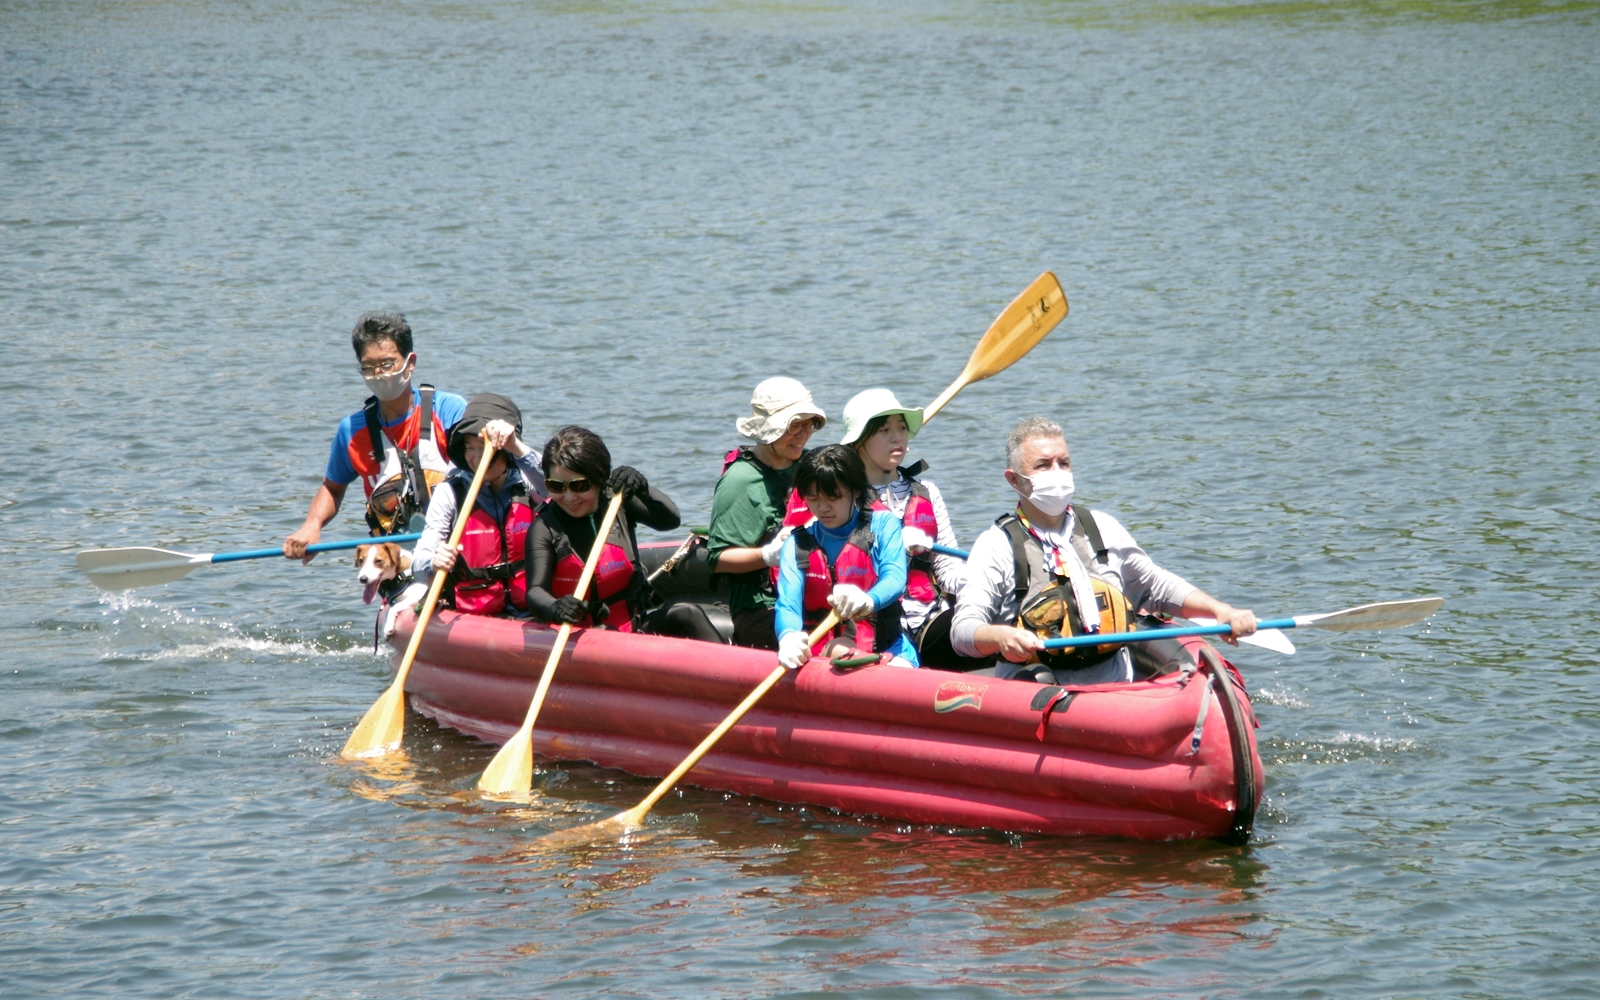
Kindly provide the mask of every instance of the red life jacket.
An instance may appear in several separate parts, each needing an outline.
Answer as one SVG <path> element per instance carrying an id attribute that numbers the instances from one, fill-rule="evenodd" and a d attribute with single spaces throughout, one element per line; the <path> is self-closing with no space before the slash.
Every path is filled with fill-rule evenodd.
<path id="1" fill-rule="evenodd" d="M 813 518 L 799 491 L 791 489 L 780 527 L 792 526 L 797 528 L 808 524 Z M 726 474 L 727 470 L 737 461 L 747 461 L 761 468 L 770 468 L 755 457 L 752 447 L 739 447 L 728 452 L 725 457 L 721 474 Z M 775 590 L 780 573 L 779 567 L 770 567 L 770 589 Z"/>
<path id="2" fill-rule="evenodd" d="M 425 508 L 432 484 L 422 482 L 422 473 L 435 473 L 440 479 L 450 466 L 443 453 L 446 431 L 433 408 L 434 387 L 424 384 L 417 389 L 418 402 L 400 423 L 386 427 L 380 425 L 377 397 L 370 397 L 364 405 L 362 426 L 356 428 L 347 447 L 348 459 L 362 481 L 365 495 L 370 496 L 379 484 L 393 477 L 403 475 L 414 479 L 413 493 L 417 507 Z M 385 438 L 394 450 L 385 447 Z"/>
<path id="3" fill-rule="evenodd" d="M 450 578 L 453 582 L 452 603 L 456 610 L 467 614 L 496 615 L 505 611 L 508 602 L 517 609 L 526 610 L 525 536 L 532 524 L 536 511 L 524 486 L 519 484 L 513 492 L 503 524 L 481 507 L 475 507 L 468 517 L 461 538 L 461 552 Z M 449 481 L 455 494 L 458 512 L 465 498 L 467 483 L 456 477 Z"/>
<path id="4" fill-rule="evenodd" d="M 878 581 L 871 550 L 875 540 L 870 514 L 852 532 L 831 565 L 812 531 L 805 527 L 797 528 L 793 536 L 796 547 L 796 560 L 806 568 L 801 610 L 808 632 L 818 626 L 831 609 L 827 601 L 836 584 L 851 584 L 867 592 Z M 884 652 L 897 642 L 901 633 L 902 606 L 898 599 L 865 618 L 842 624 L 814 648 L 819 651 L 830 638 L 840 637 L 856 648 L 870 652 Z M 875 503 L 872 510 L 887 509 Z"/>
<path id="5" fill-rule="evenodd" d="M 908 478 L 911 494 L 902 515 L 903 527 L 920 529 L 930 538 L 938 539 L 938 528 L 936 516 L 930 493 L 918 480 Z M 916 601 L 930 603 L 938 599 L 939 594 L 935 584 L 931 556 L 927 553 L 911 557 L 908 566 L 906 595 Z"/>
<path id="6" fill-rule="evenodd" d="M 628 547 L 613 540 L 620 537 L 623 543 L 628 542 L 624 527 L 617 523 L 602 550 L 591 584 L 591 592 L 608 603 L 608 615 L 605 624 L 619 631 L 631 632 L 634 612 L 629 600 L 634 590 L 635 566 Z M 574 596 L 586 560 L 574 551 L 566 534 L 558 530 L 559 537 L 556 543 L 557 558 L 550 590 L 555 597 Z M 591 627 L 594 623 L 587 614 L 579 623 L 579 627 Z M 553 520 L 550 526 L 559 527 Z"/>

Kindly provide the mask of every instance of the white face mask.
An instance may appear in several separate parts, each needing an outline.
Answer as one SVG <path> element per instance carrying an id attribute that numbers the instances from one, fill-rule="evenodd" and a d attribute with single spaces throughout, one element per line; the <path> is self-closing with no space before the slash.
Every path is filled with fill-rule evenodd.
<path id="1" fill-rule="evenodd" d="M 1066 469 L 1048 469 L 1030 477 L 1018 476 L 1031 484 L 1032 492 L 1024 495 L 1021 490 L 1016 490 L 1043 514 L 1053 517 L 1062 514 L 1070 504 L 1074 493 L 1074 482 L 1072 472 Z"/>
<path id="2" fill-rule="evenodd" d="M 409 390 L 409 370 L 410 366 L 408 357 L 407 363 L 395 372 L 389 374 L 363 375 L 364 380 L 372 394 L 385 403 L 398 398 Z"/>

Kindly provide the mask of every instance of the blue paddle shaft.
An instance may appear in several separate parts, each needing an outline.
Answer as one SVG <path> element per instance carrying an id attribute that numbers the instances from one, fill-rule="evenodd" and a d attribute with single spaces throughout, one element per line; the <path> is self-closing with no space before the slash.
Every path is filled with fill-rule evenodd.
<path id="1" fill-rule="evenodd" d="M 1046 640 L 1043 648 L 1053 649 L 1146 641 L 1195 635 L 1222 635 L 1231 633 L 1231 627 L 1224 624 L 1207 626 L 1189 626 L 1136 632 L 1086 635 Z M 1290 629 L 1296 627 L 1297 621 L 1292 618 L 1258 622 L 1258 630 L 1273 628 L 1278 629 Z"/>
<path id="2" fill-rule="evenodd" d="M 931 547 L 931 551 L 935 553 L 959 558 L 964 560 L 969 557 L 969 552 L 961 549 L 936 544 Z"/>
<path id="3" fill-rule="evenodd" d="M 306 550 L 308 554 L 344 549 L 352 549 L 364 544 L 390 542 L 399 543 L 417 541 L 421 536 L 421 532 L 401 535 L 376 536 L 344 541 L 326 542 L 309 545 Z M 283 550 L 279 547 L 211 555 L 210 563 L 219 563 L 260 558 L 283 557 Z"/>

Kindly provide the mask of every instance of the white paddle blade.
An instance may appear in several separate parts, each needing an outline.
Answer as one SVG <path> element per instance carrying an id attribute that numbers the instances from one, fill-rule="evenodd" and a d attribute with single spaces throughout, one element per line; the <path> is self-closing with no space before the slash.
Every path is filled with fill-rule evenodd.
<path id="1" fill-rule="evenodd" d="M 172 582 L 181 578 L 198 566 L 209 564 L 213 554 L 193 555 L 174 551 L 147 547 L 133 547 L 80 551 L 76 556 L 76 564 L 98 587 L 109 590 L 123 590 Z"/>
<path id="2" fill-rule="evenodd" d="M 1241 643 L 1253 645 L 1285 655 L 1293 655 L 1297 649 L 1285 634 L 1277 629 L 1262 629 L 1251 635 L 1238 639 Z M 1214 618 L 1204 617 L 1189 617 L 1187 620 L 1198 626 L 1212 626 L 1218 624 Z"/>
<path id="3" fill-rule="evenodd" d="M 1297 626 L 1340 631 L 1368 631 L 1402 627 L 1421 621 L 1436 612 L 1445 601 L 1440 597 L 1428 597 L 1377 603 L 1324 614 L 1295 616 Z"/>

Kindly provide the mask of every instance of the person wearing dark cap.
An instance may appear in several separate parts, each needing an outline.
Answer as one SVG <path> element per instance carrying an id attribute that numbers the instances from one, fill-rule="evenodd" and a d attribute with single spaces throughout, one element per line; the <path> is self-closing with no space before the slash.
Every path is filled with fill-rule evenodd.
<path id="1" fill-rule="evenodd" d="M 360 478 L 367 503 L 367 519 L 375 534 L 405 533 L 412 513 L 420 514 L 432 487 L 443 479 L 449 468 L 440 450 L 446 429 L 461 418 L 466 401 L 458 395 L 411 384 L 418 360 L 412 345 L 412 331 L 402 314 L 366 313 L 360 317 L 351 335 L 360 373 L 371 393 L 362 410 L 345 418 L 336 430 L 323 480 L 313 498 L 302 525 L 282 543 L 283 556 L 309 562 L 314 558 L 305 549 L 320 540 L 322 528 L 337 514 L 350 484 Z"/>
<path id="2" fill-rule="evenodd" d="M 527 611 L 524 540 L 537 512 L 548 497 L 539 453 L 520 439 L 522 423 L 519 408 L 505 396 L 487 393 L 474 396 L 467 404 L 462 418 L 449 431 L 447 449 L 454 467 L 445 480 L 434 488 L 423 533 L 413 554 L 412 571 L 419 582 L 430 580 L 432 572 L 450 573 L 450 581 L 442 593 L 451 606 L 465 613 L 492 615 Z M 445 545 L 485 447 L 496 448 L 456 552 Z"/>

